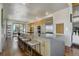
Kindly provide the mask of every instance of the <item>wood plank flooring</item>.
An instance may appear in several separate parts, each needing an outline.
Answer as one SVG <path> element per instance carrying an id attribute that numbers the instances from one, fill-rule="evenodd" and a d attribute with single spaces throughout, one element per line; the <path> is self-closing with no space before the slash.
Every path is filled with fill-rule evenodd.
<path id="1" fill-rule="evenodd" d="M 14 37 L 13 40 L 9 39 L 7 39 L 5 44 L 5 48 L 1 54 L 1 56 L 25 56 L 24 52 L 19 49 L 17 42 L 18 42 L 16 37 Z"/>
<path id="2" fill-rule="evenodd" d="M 76 48 L 76 46 L 72 46 L 71 48 L 69 47 L 65 47 L 65 56 L 79 56 L 79 48 Z"/>

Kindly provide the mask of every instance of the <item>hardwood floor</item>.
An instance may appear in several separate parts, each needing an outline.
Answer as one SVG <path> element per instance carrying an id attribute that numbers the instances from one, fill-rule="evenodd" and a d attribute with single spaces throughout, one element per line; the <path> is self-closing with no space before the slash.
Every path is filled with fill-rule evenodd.
<path id="1" fill-rule="evenodd" d="M 5 44 L 5 48 L 1 54 L 0 55 L 3 56 L 26 56 L 23 51 L 20 50 L 17 43 L 18 42 L 16 37 L 15 36 L 13 40 L 7 39 Z M 73 48 L 65 47 L 65 56 L 79 56 L 79 48 L 71 47 Z"/>
<path id="2" fill-rule="evenodd" d="M 79 48 L 77 48 L 74 46 L 70 47 L 72 48 L 68 47 L 65 47 L 65 56 L 79 56 Z"/>
<path id="3" fill-rule="evenodd" d="M 18 42 L 16 37 L 14 37 L 13 40 L 7 39 L 5 44 L 5 48 L 1 54 L 1 56 L 25 56 L 24 52 L 19 49 L 17 42 Z"/>

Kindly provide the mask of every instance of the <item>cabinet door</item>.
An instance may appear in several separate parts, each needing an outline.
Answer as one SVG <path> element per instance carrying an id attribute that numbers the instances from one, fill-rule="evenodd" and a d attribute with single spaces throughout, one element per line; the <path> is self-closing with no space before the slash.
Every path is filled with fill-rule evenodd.
<path id="1" fill-rule="evenodd" d="M 50 42 L 51 41 L 47 40 L 45 42 L 45 56 L 50 56 Z"/>
<path id="2" fill-rule="evenodd" d="M 45 55 L 45 42 L 41 43 L 41 54 L 44 55 Z"/>
<path id="3" fill-rule="evenodd" d="M 56 33 L 63 34 L 64 34 L 64 23 L 59 23 L 61 24 L 56 24 Z"/>

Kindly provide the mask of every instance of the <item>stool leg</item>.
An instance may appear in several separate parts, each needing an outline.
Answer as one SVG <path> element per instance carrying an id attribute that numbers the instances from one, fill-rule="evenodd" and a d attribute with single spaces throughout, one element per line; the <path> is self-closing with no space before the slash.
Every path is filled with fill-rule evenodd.
<path id="1" fill-rule="evenodd" d="M 31 57 L 32 55 L 32 48 L 31 50 Z"/>

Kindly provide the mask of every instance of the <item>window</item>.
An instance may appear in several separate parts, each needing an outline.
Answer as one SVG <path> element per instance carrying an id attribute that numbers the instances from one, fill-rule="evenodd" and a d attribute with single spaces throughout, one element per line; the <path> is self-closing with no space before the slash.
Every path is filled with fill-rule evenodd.
<path id="1" fill-rule="evenodd" d="M 13 24 L 13 32 L 19 33 L 17 32 L 24 33 L 25 33 L 25 25 L 23 24 Z"/>

